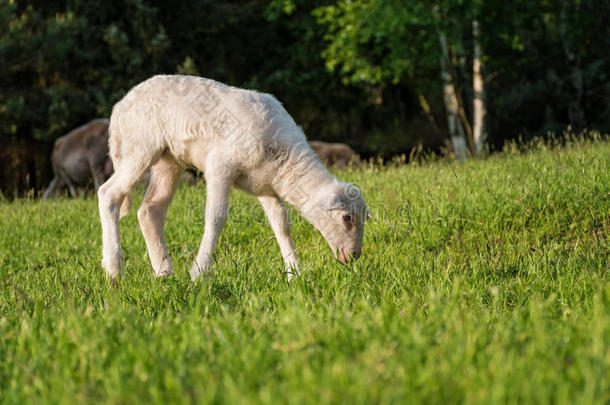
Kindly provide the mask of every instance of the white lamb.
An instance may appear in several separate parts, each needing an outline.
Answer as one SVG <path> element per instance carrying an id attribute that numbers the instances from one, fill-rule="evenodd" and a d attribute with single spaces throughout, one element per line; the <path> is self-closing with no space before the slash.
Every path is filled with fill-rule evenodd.
<path id="1" fill-rule="evenodd" d="M 152 175 L 146 194 L 138 211 L 138 217 L 155 276 L 170 276 L 174 270 L 165 244 L 164 223 L 167 209 L 173 195 L 178 177 L 185 166 L 194 166 L 205 174 L 207 192 L 204 235 L 195 262 L 189 272 L 194 281 L 202 274 L 211 271 L 213 251 L 228 215 L 228 195 L 232 185 L 255 195 L 259 198 L 279 244 L 289 278 L 299 270 L 297 254 L 290 235 L 290 221 L 282 200 L 294 205 L 306 219 L 322 233 L 335 255 L 344 264 L 360 256 L 365 222 L 369 214 L 361 193 L 352 185 L 339 181 L 326 170 L 309 146 L 303 133 L 280 103 L 271 95 L 233 87 L 208 79 L 189 76 L 164 75 L 153 77 L 139 84 L 114 106 L 111 118 L 109 145 L 115 173 L 98 191 L 103 243 L 102 265 L 113 280 L 122 275 L 122 259 L 118 221 L 129 209 L 129 194 L 141 175 L 150 168 Z"/>

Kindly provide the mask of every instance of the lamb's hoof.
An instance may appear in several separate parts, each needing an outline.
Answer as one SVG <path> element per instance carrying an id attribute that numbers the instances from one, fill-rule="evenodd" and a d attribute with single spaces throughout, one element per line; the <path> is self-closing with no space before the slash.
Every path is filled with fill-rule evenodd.
<path id="1" fill-rule="evenodd" d="M 299 277 L 300 273 L 299 268 L 297 267 L 290 266 L 286 266 L 285 269 L 284 273 L 287 277 L 287 281 L 290 282 L 295 280 Z"/>
<path id="2" fill-rule="evenodd" d="M 202 275 L 206 275 L 210 274 L 210 271 L 201 267 L 201 266 L 196 263 L 191 267 L 190 271 L 190 275 L 191 281 L 195 282 L 196 281 L 200 279 Z"/>
<path id="3" fill-rule="evenodd" d="M 194 264 L 191 268 L 189 274 L 190 272 L 190 278 L 192 282 L 194 282 L 198 280 L 202 273 L 200 270 L 198 265 L 196 264 Z"/>
<path id="4" fill-rule="evenodd" d="M 166 262 L 164 262 L 164 263 L 159 270 L 160 271 L 154 271 L 154 276 L 158 278 L 167 277 L 171 276 L 173 273 L 173 267 L 170 263 Z"/>
<path id="5" fill-rule="evenodd" d="M 169 270 L 165 270 L 160 272 L 155 272 L 154 275 L 157 278 L 163 278 L 171 276 L 173 273 L 173 272 L 170 268 Z"/>
<path id="6" fill-rule="evenodd" d="M 116 274 L 112 274 L 108 272 L 106 272 L 106 278 L 112 285 L 116 286 L 122 277 L 122 274 L 120 273 Z"/>
<path id="7" fill-rule="evenodd" d="M 115 274 L 113 274 L 106 272 L 106 279 L 112 287 L 113 287 L 117 288 L 119 284 L 120 279 L 122 278 L 122 274 L 121 273 Z"/>
<path id="8" fill-rule="evenodd" d="M 106 278 L 116 284 L 124 275 L 124 262 L 123 255 L 121 251 L 119 251 L 118 254 L 106 255 L 102 255 L 102 259 L 101 264 L 106 274 Z"/>

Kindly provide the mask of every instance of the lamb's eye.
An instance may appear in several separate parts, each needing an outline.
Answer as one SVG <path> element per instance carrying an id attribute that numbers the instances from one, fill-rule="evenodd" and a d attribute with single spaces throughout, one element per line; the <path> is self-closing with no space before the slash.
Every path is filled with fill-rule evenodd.
<path id="1" fill-rule="evenodd" d="M 351 222 L 352 220 L 352 216 L 349 214 L 344 214 L 343 217 L 344 222 Z"/>

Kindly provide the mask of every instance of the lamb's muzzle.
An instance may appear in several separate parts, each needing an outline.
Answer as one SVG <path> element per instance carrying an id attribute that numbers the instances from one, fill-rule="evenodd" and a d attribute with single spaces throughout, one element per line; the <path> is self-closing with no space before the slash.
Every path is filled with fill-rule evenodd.
<path id="1" fill-rule="evenodd" d="M 359 258 L 361 254 L 361 250 L 355 250 L 351 252 L 347 251 L 346 252 L 343 248 L 339 248 L 339 258 L 340 262 L 344 264 L 348 264 L 350 262 Z"/>
<path id="2" fill-rule="evenodd" d="M 298 256 L 290 235 L 291 225 L 283 200 L 293 205 L 320 231 L 339 260 L 345 263 L 360 256 L 367 211 L 365 201 L 358 189 L 333 177 L 324 167 L 309 146 L 303 133 L 283 107 L 273 96 L 229 86 L 207 79 L 190 76 L 156 76 L 133 88 L 114 108 L 111 116 L 109 145 L 115 173 L 98 191 L 103 243 L 103 265 L 109 277 L 115 279 L 121 274 L 122 266 L 118 220 L 127 210 L 126 198 L 142 174 L 151 168 L 150 184 L 137 214 L 155 275 L 164 277 L 173 273 L 173 267 L 166 247 L 163 228 L 166 213 L 180 173 L 187 164 L 203 171 L 206 181 L 205 232 L 191 274 L 193 280 L 211 271 L 214 251 L 221 231 L 227 219 L 229 190 L 233 185 L 258 197 L 277 239 L 289 278 L 299 272 Z"/>

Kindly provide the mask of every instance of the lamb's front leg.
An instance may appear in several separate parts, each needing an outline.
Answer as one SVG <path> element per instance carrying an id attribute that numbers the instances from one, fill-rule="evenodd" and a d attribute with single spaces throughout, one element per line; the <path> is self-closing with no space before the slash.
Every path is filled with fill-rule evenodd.
<path id="1" fill-rule="evenodd" d="M 291 226 L 288 213 L 279 198 L 272 196 L 260 196 L 259 200 L 263 208 L 276 237 L 284 260 L 288 281 L 290 281 L 293 277 L 298 275 L 299 270 L 298 259 L 294 244 L 291 238 Z"/>
<path id="2" fill-rule="evenodd" d="M 195 281 L 201 274 L 210 273 L 212 266 L 212 255 L 215 249 L 220 233 L 226 222 L 228 215 L 228 197 L 230 189 L 232 185 L 232 181 L 225 178 L 210 178 L 206 176 L 207 197 L 205 209 L 205 228 L 203 237 L 196 260 L 190 271 L 191 280 Z"/>

